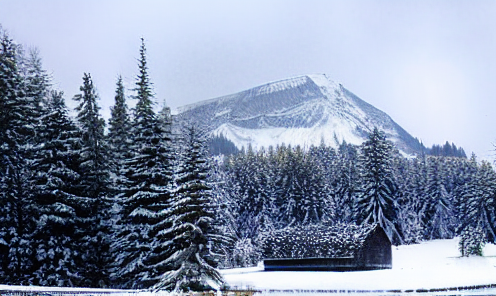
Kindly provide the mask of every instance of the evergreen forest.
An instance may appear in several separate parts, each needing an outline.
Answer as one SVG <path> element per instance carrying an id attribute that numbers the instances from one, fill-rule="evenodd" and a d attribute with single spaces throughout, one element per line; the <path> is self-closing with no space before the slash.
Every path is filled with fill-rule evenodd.
<path id="1" fill-rule="evenodd" d="M 274 231 L 295 227 L 336 224 L 380 224 L 395 245 L 417 243 L 426 240 L 460 237 L 461 256 L 481 255 L 483 243 L 496 241 L 496 174 L 490 163 L 477 160 L 475 155 L 467 158 L 464 151 L 454 145 L 434 146 L 431 151 L 409 158 L 402 156 L 378 129 L 371 130 L 367 141 L 359 146 L 342 143 L 336 148 L 323 145 L 306 149 L 284 145 L 257 150 L 248 147 L 240 151 L 225 137 L 211 139 L 197 126 L 176 123 L 167 106 L 157 111 L 152 82 L 148 70 L 145 42 L 141 39 L 134 88 L 126 91 L 121 76 L 116 79 L 114 104 L 108 122 L 102 117 L 98 93 L 90 73 L 83 73 L 79 93 L 70 97 L 78 106 L 72 111 L 67 107 L 64 93 L 54 88 L 38 51 L 25 49 L 0 29 L 0 284 L 23 285 L 97 287 L 185 291 L 210 289 L 212 284 L 223 285 L 223 278 L 217 269 L 256 265 L 263 257 L 264 240 Z M 132 97 L 136 106 L 130 109 L 127 103 Z"/>

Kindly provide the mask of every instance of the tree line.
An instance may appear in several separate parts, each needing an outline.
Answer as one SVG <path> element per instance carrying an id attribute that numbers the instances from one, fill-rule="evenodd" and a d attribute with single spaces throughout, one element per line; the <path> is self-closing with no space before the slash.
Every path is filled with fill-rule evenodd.
<path id="1" fill-rule="evenodd" d="M 140 50 L 139 70 L 133 91 L 137 106 L 131 110 L 127 108 L 125 91 L 121 78 L 117 78 L 115 100 L 106 132 L 106 123 L 100 114 L 97 92 L 90 74 L 84 73 L 80 90 L 73 98 L 78 103 L 75 117 L 70 117 L 63 93 L 52 88 L 50 78 L 42 66 L 41 59 L 37 51 L 26 51 L 2 30 L 0 41 L 0 283 L 20 285 L 141 288 L 176 290 L 199 290 L 209 287 L 208 281 L 221 284 L 223 279 L 215 268 L 226 240 L 216 219 L 218 210 L 210 188 L 208 153 L 202 132 L 193 126 L 183 126 L 180 133 L 173 133 L 170 111 L 166 106 L 158 113 L 154 111 L 154 97 L 146 60 L 146 49 L 143 39 Z"/>
<path id="2" fill-rule="evenodd" d="M 121 77 L 116 80 L 115 102 L 107 125 L 100 113 L 98 94 L 89 73 L 84 73 L 80 90 L 73 98 L 78 104 L 73 118 L 66 106 L 63 92 L 54 90 L 37 51 L 26 51 L 2 31 L 0 42 L 0 283 L 5 284 L 165 289 L 170 290 L 205 290 L 212 282 L 221 285 L 223 281 L 217 268 L 255 265 L 263 256 L 263 243 L 272 231 L 298 226 L 343 223 L 352 224 L 379 223 L 396 245 L 461 235 L 460 250 L 463 255 L 480 254 L 483 242 L 495 242 L 496 214 L 496 176 L 490 164 L 475 158 L 466 159 L 461 148 L 446 143 L 443 151 L 453 157 L 419 155 L 414 158 L 404 158 L 378 129 L 374 129 L 361 147 L 343 143 L 337 148 L 322 145 L 305 149 L 283 145 L 255 151 L 249 147 L 238 153 L 236 147 L 222 136 L 206 142 L 206 136 L 195 126 L 178 127 L 166 106 L 156 113 L 152 85 L 148 72 L 145 43 L 141 43 L 133 97 L 136 101 L 135 109 L 128 109 L 126 92 Z M 211 157 L 226 151 L 231 155 Z"/>
<path id="3" fill-rule="evenodd" d="M 496 242 L 496 174 L 488 161 L 479 162 L 473 154 L 471 158 L 431 156 L 423 154 L 406 159 L 386 138 L 385 134 L 376 128 L 369 135 L 368 140 L 359 146 L 342 143 L 337 149 L 323 144 L 304 150 L 300 146 L 292 147 L 283 145 L 255 151 L 250 148 L 226 157 L 222 164 L 223 174 L 219 175 L 224 185 L 223 194 L 232 214 L 231 220 L 239 243 L 223 265 L 230 266 L 253 265 L 262 255 L 261 250 L 267 233 L 293 226 L 346 223 L 358 224 L 378 223 L 383 227 L 394 244 L 410 244 L 433 239 L 447 239 L 461 235 L 460 250 L 462 255 L 481 254 L 484 242 Z"/>

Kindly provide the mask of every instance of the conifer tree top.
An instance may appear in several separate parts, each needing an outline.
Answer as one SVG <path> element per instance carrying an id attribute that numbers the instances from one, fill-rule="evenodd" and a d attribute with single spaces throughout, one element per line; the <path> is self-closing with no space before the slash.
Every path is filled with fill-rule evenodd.
<path id="1" fill-rule="evenodd" d="M 135 115 L 136 119 L 154 117 L 153 105 L 155 103 L 151 100 L 155 97 L 152 90 L 152 85 L 149 77 L 147 64 L 146 57 L 146 52 L 145 43 L 143 38 L 141 38 L 141 43 L 139 65 L 139 73 L 137 77 L 136 86 L 135 90 L 136 94 L 135 98 L 138 100 L 137 104 L 135 108 Z"/>
<path id="2" fill-rule="evenodd" d="M 118 133 L 117 129 L 122 128 L 128 128 L 127 125 L 129 121 L 129 117 L 127 113 L 128 107 L 126 103 L 126 100 L 124 92 L 124 88 L 122 80 L 122 76 L 119 75 L 116 85 L 115 104 L 111 109 L 111 117 L 109 121 L 109 129 L 112 134 Z M 127 133 L 127 130 L 123 131 Z"/>

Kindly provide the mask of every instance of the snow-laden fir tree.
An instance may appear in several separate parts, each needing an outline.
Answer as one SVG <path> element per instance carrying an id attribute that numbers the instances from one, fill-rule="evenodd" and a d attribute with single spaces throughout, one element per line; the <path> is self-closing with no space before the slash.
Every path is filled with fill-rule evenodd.
<path id="1" fill-rule="evenodd" d="M 247 159 L 251 165 L 248 169 L 247 182 L 246 191 L 244 197 L 243 203 L 247 213 L 246 226 L 251 233 L 247 237 L 254 239 L 262 232 L 273 230 L 275 226 L 275 219 L 277 212 L 276 202 L 280 189 L 277 184 L 279 175 L 274 174 L 274 170 L 264 149 L 260 149 L 258 153 L 253 152 L 250 147 L 247 154 Z"/>
<path id="2" fill-rule="evenodd" d="M 250 144 L 247 151 L 243 151 L 237 155 L 230 157 L 226 164 L 232 181 L 231 186 L 227 190 L 233 201 L 237 215 L 235 215 L 238 232 L 239 230 L 238 236 L 241 238 L 253 238 L 257 235 L 259 227 L 256 218 L 259 214 L 259 202 L 262 200 L 258 199 L 253 205 L 253 200 L 259 188 L 258 174 L 253 173 L 257 171 L 257 157 Z"/>
<path id="3" fill-rule="evenodd" d="M 115 262 L 115 271 L 112 275 L 112 279 L 118 286 L 126 288 L 145 288 L 155 284 L 154 277 L 155 271 L 144 263 L 150 255 L 152 238 L 148 236 L 151 228 L 159 234 L 169 228 L 168 221 L 174 170 L 173 166 L 174 156 L 171 143 L 171 134 L 167 130 L 164 123 L 160 121 L 153 109 L 154 104 L 152 88 L 147 69 L 145 44 L 143 38 L 140 50 L 139 69 L 135 89 L 136 93 L 135 97 L 138 101 L 134 110 L 134 117 L 131 136 L 132 142 L 130 149 L 133 156 L 124 162 L 122 172 L 124 176 L 118 187 L 117 199 L 121 203 L 122 211 L 122 218 L 117 228 L 117 237 L 112 246 L 113 250 L 119 250 Z"/>
<path id="4" fill-rule="evenodd" d="M 428 197 L 425 207 L 424 222 L 425 239 L 426 238 L 430 240 L 435 239 L 441 239 L 452 238 L 454 235 L 454 219 L 452 203 L 452 198 L 446 188 L 445 175 L 445 167 L 440 157 L 429 157 L 427 160 L 427 170 L 428 178 L 426 188 L 426 193 Z"/>
<path id="5" fill-rule="evenodd" d="M 304 151 L 298 146 L 294 149 L 288 147 L 283 156 L 281 173 L 284 177 L 285 181 L 283 187 L 284 190 L 282 196 L 286 197 L 281 200 L 280 209 L 280 220 L 287 226 L 293 226 L 302 223 L 304 218 L 303 208 L 305 197 L 305 193 L 308 185 L 307 181 L 307 177 L 304 165 Z"/>
<path id="6" fill-rule="evenodd" d="M 470 250 L 461 246 L 466 244 L 465 240 L 469 239 L 473 241 L 486 241 L 495 242 L 495 219 L 494 196 L 496 192 L 496 175 L 490 164 L 485 160 L 477 168 L 476 173 L 471 177 L 469 182 L 464 186 L 463 195 L 461 196 L 463 207 L 463 214 L 460 225 L 462 236 L 459 247 L 463 250 Z M 474 252 L 468 251 L 462 252 L 462 256 L 465 254 L 471 254 Z M 476 160 L 473 155 L 472 159 Z"/>
<path id="7" fill-rule="evenodd" d="M 469 212 L 477 214 L 474 216 L 476 223 L 481 226 L 482 230 L 487 241 L 492 243 L 496 242 L 496 197 L 495 199 L 496 191 L 496 174 L 490 163 L 486 161 L 482 161 L 479 167 L 477 177 L 477 186 L 480 191 L 478 198 L 470 202 L 469 208 Z"/>
<path id="8" fill-rule="evenodd" d="M 347 205 L 344 201 L 338 200 L 337 190 L 337 176 L 339 172 L 337 152 L 334 148 L 326 145 L 322 138 L 321 144 L 317 147 L 312 146 L 308 152 L 310 161 L 319 168 L 322 173 L 322 176 L 315 175 L 314 177 L 322 179 L 321 181 L 325 186 L 319 189 L 318 189 L 323 195 L 327 202 L 326 209 L 326 216 L 321 218 L 320 220 L 333 221 L 337 221 L 337 214 L 338 210 L 337 205 L 343 210 L 340 214 L 344 214 Z M 345 217 L 340 217 L 345 219 Z"/>
<path id="9" fill-rule="evenodd" d="M 321 168 L 298 146 L 294 149 L 288 148 L 284 161 L 282 173 L 287 182 L 287 186 L 284 186 L 283 199 L 282 205 L 280 205 L 281 211 L 281 218 L 285 223 L 286 226 L 317 223 L 321 221 L 327 214 L 327 202 L 325 194 L 327 185 L 325 184 Z"/>
<path id="10" fill-rule="evenodd" d="M 317 224 L 323 221 L 328 221 L 332 217 L 334 217 L 334 205 L 332 201 L 329 197 L 330 190 L 325 178 L 325 170 L 322 164 L 320 164 L 318 160 L 311 157 L 311 154 L 308 153 L 304 159 L 304 176 L 308 177 L 305 195 L 302 208 L 305 214 L 303 219 L 302 224 Z"/>
<path id="11" fill-rule="evenodd" d="M 131 145 L 131 120 L 128 111 L 122 77 L 119 75 L 116 85 L 115 102 L 113 107 L 111 107 L 111 116 L 109 120 L 109 127 L 107 136 L 106 136 L 109 149 L 110 181 L 110 185 L 109 196 L 114 199 L 111 208 L 111 222 L 112 231 L 109 238 L 114 242 L 119 232 L 119 228 L 122 218 L 122 204 L 119 199 L 120 190 L 119 188 L 125 181 L 125 177 L 124 173 L 125 167 L 125 162 L 133 157 L 133 153 L 130 149 Z M 113 259 L 120 252 L 120 248 L 112 249 L 117 246 L 115 243 L 110 245 L 110 252 Z M 109 270 L 110 274 L 115 274 L 119 267 L 112 263 Z"/>
<path id="12" fill-rule="evenodd" d="M 360 158 L 360 167 L 361 171 L 360 178 L 360 187 L 358 196 L 356 200 L 356 216 L 358 224 L 371 223 L 377 223 L 382 227 L 393 242 L 397 244 L 402 242 L 402 238 L 395 225 L 397 216 L 397 202 L 396 198 L 397 192 L 397 185 L 394 178 L 392 168 L 392 162 L 393 146 L 386 138 L 385 134 L 376 128 L 369 134 L 368 140 L 363 143 Z"/>
<path id="13" fill-rule="evenodd" d="M 213 226 L 216 231 L 211 235 L 213 249 L 216 254 L 219 254 L 219 268 L 231 268 L 236 266 L 231 255 L 238 239 L 236 226 L 234 198 L 231 198 L 229 189 L 231 186 L 235 186 L 224 168 L 224 160 L 213 157 L 212 159 L 211 171 L 208 180 L 212 188 L 211 192 L 214 203 L 216 205 L 215 218 Z"/>
<path id="14" fill-rule="evenodd" d="M 471 255 L 483 256 L 483 249 L 485 242 L 485 233 L 480 225 L 476 226 L 468 225 L 462 230 L 460 239 L 459 244 L 459 250 L 462 257 L 467 257 Z"/>
<path id="15" fill-rule="evenodd" d="M 3 283 L 12 284 L 19 284 L 28 283 L 32 269 L 32 220 L 31 191 L 29 187 L 31 172 L 29 167 L 32 145 L 34 141 L 35 131 L 34 126 L 38 119 L 35 112 L 34 99 L 26 94 L 25 82 L 19 70 L 19 48 L 9 36 L 0 29 L 0 279 Z"/>
<path id="16" fill-rule="evenodd" d="M 262 259 L 262 254 L 261 249 L 258 245 L 254 244 L 250 238 L 244 238 L 237 240 L 232 250 L 231 258 L 233 267 L 249 267 L 256 266 L 258 262 Z M 263 232 L 261 236 L 263 238 Z"/>
<path id="17" fill-rule="evenodd" d="M 468 216 L 468 205 L 467 198 L 474 192 L 471 187 L 475 183 L 474 178 L 476 177 L 479 165 L 474 153 L 470 159 L 456 158 L 450 158 L 453 168 L 454 174 L 452 197 L 453 195 L 453 210 L 456 220 L 455 235 L 461 235 L 466 219 L 464 218 Z"/>
<path id="18" fill-rule="evenodd" d="M 395 169 L 395 176 L 402 184 L 401 192 L 399 202 L 398 221 L 398 225 L 401 229 L 401 233 L 403 234 L 403 239 L 405 244 L 419 243 L 423 238 L 424 230 L 422 220 L 425 210 L 425 206 L 427 198 L 426 189 L 427 180 L 425 155 L 421 155 L 410 161 L 406 160 L 397 160 L 396 163 L 403 163 L 401 170 Z"/>
<path id="19" fill-rule="evenodd" d="M 335 175 L 332 183 L 333 187 L 334 203 L 336 206 L 336 213 L 335 217 L 338 222 L 351 223 L 354 219 L 353 214 L 354 202 L 357 192 L 357 187 L 359 175 L 358 164 L 358 155 L 357 148 L 350 144 L 343 142 L 339 147 L 337 156 L 336 167 L 337 174 Z"/>
<path id="20" fill-rule="evenodd" d="M 170 227 L 164 229 L 162 223 L 154 225 L 150 233 L 152 251 L 146 262 L 152 270 L 150 275 L 156 282 L 152 289 L 163 289 L 177 291 L 186 291 L 191 290 L 196 291 L 210 289 L 212 284 L 220 286 L 223 282 L 221 275 L 215 268 L 217 257 L 213 252 L 211 235 L 217 234 L 213 228 L 215 216 L 215 206 L 211 191 L 211 187 L 207 181 L 209 170 L 207 159 L 207 152 L 203 138 L 196 127 L 188 127 L 184 133 L 183 147 L 180 159 L 180 166 L 176 179 L 177 188 L 170 209 L 165 210 L 165 216 L 169 219 L 162 222 Z"/>
<path id="21" fill-rule="evenodd" d="M 266 153 L 263 149 L 259 153 L 260 164 L 256 166 L 260 179 L 264 185 L 262 190 L 264 197 L 265 195 L 263 206 L 258 219 L 260 221 L 259 226 L 259 231 L 255 237 L 255 241 L 259 239 L 260 234 L 268 231 L 272 231 L 281 227 L 278 217 L 280 216 L 278 205 L 282 199 L 283 191 L 284 176 L 280 173 L 281 171 L 280 163 L 278 162 L 277 149 L 275 149 L 270 145 Z"/>
<path id="22" fill-rule="evenodd" d="M 25 81 L 25 91 L 27 95 L 33 99 L 33 105 L 35 109 L 34 111 L 40 116 L 44 106 L 49 96 L 49 92 L 51 84 L 51 80 L 50 76 L 45 69 L 43 69 L 41 56 L 38 49 L 32 48 L 27 52 L 27 56 L 23 58 L 23 74 Z"/>
<path id="23" fill-rule="evenodd" d="M 119 76 L 116 85 L 115 103 L 113 107 L 111 107 L 111 116 L 109 120 L 109 125 L 107 137 L 108 144 L 110 151 L 109 156 L 111 164 L 111 169 L 113 181 L 116 182 L 116 178 L 120 175 L 120 170 L 124 161 L 132 156 L 132 155 L 129 149 L 130 145 L 130 136 L 131 122 L 128 110 L 122 78 L 123 77 Z"/>
<path id="24" fill-rule="evenodd" d="M 87 201 L 87 198 L 79 196 L 81 192 L 77 189 L 80 177 L 78 173 L 79 163 L 79 156 L 78 152 L 81 147 L 80 134 L 78 129 L 69 116 L 64 101 L 62 92 L 52 91 L 47 104 L 47 108 L 40 120 L 40 144 L 36 145 L 34 151 L 35 158 L 32 167 L 36 173 L 33 179 L 33 200 L 37 210 L 34 214 L 36 225 L 33 234 L 33 242 L 35 259 L 32 284 L 46 286 L 78 286 L 82 281 L 77 265 L 80 246 L 76 236 L 78 217 L 78 212 Z"/>
<path id="25" fill-rule="evenodd" d="M 108 157 L 108 150 L 104 134 L 105 122 L 99 112 L 100 108 L 97 102 L 98 96 L 90 74 L 85 73 L 83 77 L 83 84 L 80 88 L 81 94 L 77 94 L 74 98 L 79 103 L 76 109 L 78 113 L 76 117 L 81 130 L 81 136 L 80 163 L 79 172 L 81 176 L 79 188 L 89 200 L 82 210 L 78 230 L 80 237 L 82 261 L 78 263 L 81 268 L 81 273 L 85 280 L 85 285 L 96 287 L 106 286 L 108 282 L 107 266 L 110 260 L 108 235 L 110 231 L 109 224 L 109 203 L 107 195 L 109 186 Z"/>

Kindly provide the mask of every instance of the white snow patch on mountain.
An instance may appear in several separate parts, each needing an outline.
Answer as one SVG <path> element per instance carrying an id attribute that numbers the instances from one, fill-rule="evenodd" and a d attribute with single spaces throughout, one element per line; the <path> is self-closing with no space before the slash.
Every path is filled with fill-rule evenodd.
<path id="1" fill-rule="evenodd" d="M 316 126 L 308 128 L 294 128 L 290 129 L 284 128 L 275 128 L 253 129 L 242 128 L 228 123 L 221 126 L 213 131 L 213 135 L 223 135 L 234 143 L 238 149 L 252 145 L 253 149 L 257 150 L 263 147 L 267 147 L 271 146 L 275 147 L 283 142 L 286 146 L 290 145 L 294 147 L 298 145 L 304 148 L 308 148 L 312 146 L 319 146 L 322 140 L 328 144 L 332 144 L 333 147 L 338 147 L 334 138 L 334 133 L 336 136 L 336 140 L 340 143 L 344 140 L 351 144 L 360 145 L 363 140 L 352 132 L 352 130 L 344 128 L 340 129 L 331 128 L 345 126 L 348 124 L 337 121 L 330 126 Z M 308 135 L 312 135 L 310 138 Z"/>
<path id="2" fill-rule="evenodd" d="M 295 88 L 306 83 L 307 81 L 307 76 L 299 76 L 301 77 L 297 77 L 289 79 L 268 83 L 258 88 L 258 95 L 264 95 L 282 91 L 287 90 L 285 89 Z"/>
<path id="3" fill-rule="evenodd" d="M 225 109 L 227 110 L 223 110 L 219 112 L 218 112 L 213 116 L 215 117 L 219 117 L 227 114 L 232 111 L 229 109 Z"/>

